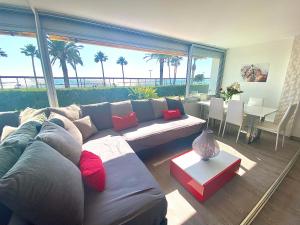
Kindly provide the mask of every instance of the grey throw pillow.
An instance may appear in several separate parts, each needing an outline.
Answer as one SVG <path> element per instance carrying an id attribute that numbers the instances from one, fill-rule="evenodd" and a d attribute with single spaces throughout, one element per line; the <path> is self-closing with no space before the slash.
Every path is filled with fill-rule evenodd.
<path id="1" fill-rule="evenodd" d="M 74 225 L 82 225 L 83 221 L 84 201 L 84 194 L 82 180 L 80 171 L 74 164 L 62 156 L 52 148 L 43 142 L 36 140 L 27 147 L 18 161 L 0 180 L 0 201 L 23 218 L 34 224 L 53 225 L 71 224 Z"/>
<path id="2" fill-rule="evenodd" d="M 49 117 L 49 121 L 58 125 L 62 127 L 70 133 L 74 139 L 78 141 L 81 145 L 83 142 L 83 140 L 82 135 L 78 128 L 76 127 L 72 121 L 65 117 L 59 114 L 55 113 L 52 112 Z"/>
<path id="3" fill-rule="evenodd" d="M 105 129 L 112 128 L 112 119 L 111 108 L 110 103 L 106 102 L 101 103 L 86 105 L 81 105 L 81 111 L 82 117 L 89 116 L 94 124 L 97 128 L 99 130 Z"/>
<path id="4" fill-rule="evenodd" d="M 156 119 L 155 118 L 154 112 L 150 100 L 133 100 L 131 101 L 133 110 L 136 114 L 139 122 L 144 122 L 152 120 Z"/>
<path id="5" fill-rule="evenodd" d="M 182 115 L 186 114 L 185 113 L 183 105 L 180 98 L 178 97 L 174 98 L 166 98 L 167 103 L 169 111 L 170 110 L 172 110 L 179 109 L 179 110 L 181 114 Z"/>
<path id="6" fill-rule="evenodd" d="M 30 140 L 34 139 L 35 137 L 38 133 L 41 127 L 41 124 L 35 121 L 30 121 L 26 123 L 25 123 L 18 128 L 14 133 L 10 135 L 6 138 L 3 141 L 0 146 L 0 178 L 15 164 L 23 152 Z"/>
<path id="7" fill-rule="evenodd" d="M 151 101 L 154 113 L 156 119 L 164 117 L 163 116 L 163 115 L 162 111 L 164 110 L 168 110 L 168 106 L 165 98 L 162 98 L 158 99 L 153 99 L 149 100 Z"/>
<path id="8" fill-rule="evenodd" d="M 94 134 L 97 133 L 97 129 L 93 123 L 90 117 L 88 116 L 85 117 L 78 120 L 73 121 L 74 125 L 79 129 L 82 135 L 83 139 L 84 140 L 85 140 Z"/>
<path id="9" fill-rule="evenodd" d="M 50 146 L 56 150 L 60 153 L 65 157 L 70 160 L 75 164 L 77 165 L 79 163 L 82 147 L 80 143 L 72 137 L 70 133 L 63 128 L 58 125 L 55 124 L 48 121 L 45 121 L 42 126 L 40 133 L 36 136 L 36 139 L 42 141 Z"/>

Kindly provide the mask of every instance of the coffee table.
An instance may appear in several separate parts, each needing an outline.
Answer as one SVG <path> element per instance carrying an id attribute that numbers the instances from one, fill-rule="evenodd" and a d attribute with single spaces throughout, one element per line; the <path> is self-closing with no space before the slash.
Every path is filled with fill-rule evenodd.
<path id="1" fill-rule="evenodd" d="M 170 171 L 171 175 L 181 183 L 185 189 L 191 193 L 198 201 L 202 202 L 206 200 L 211 196 L 235 176 L 240 166 L 241 159 L 224 151 L 220 151 L 219 155 L 207 161 L 203 161 L 198 154 L 193 151 L 188 151 L 172 159 L 170 165 Z"/>

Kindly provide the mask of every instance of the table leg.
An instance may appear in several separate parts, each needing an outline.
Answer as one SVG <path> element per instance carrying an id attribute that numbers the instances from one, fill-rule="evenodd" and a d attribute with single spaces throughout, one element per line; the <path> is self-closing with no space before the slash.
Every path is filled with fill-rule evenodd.
<path id="1" fill-rule="evenodd" d="M 250 115 L 247 115 L 248 127 L 247 133 L 246 136 L 246 140 L 247 144 L 250 144 L 252 141 L 252 137 L 253 139 L 252 135 L 254 126 L 254 123 L 255 117 Z"/>

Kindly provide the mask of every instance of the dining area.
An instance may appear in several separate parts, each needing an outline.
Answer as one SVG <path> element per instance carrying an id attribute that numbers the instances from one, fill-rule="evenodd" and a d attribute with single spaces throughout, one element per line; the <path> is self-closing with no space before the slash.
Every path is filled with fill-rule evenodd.
<path id="1" fill-rule="evenodd" d="M 278 108 L 265 106 L 263 98 L 253 97 L 249 97 L 247 102 L 241 100 L 240 94 L 236 94 L 226 101 L 221 97 L 212 97 L 208 100 L 197 101 L 197 103 L 200 108 L 200 117 L 207 120 L 207 129 L 218 123 L 218 130 L 217 135 L 221 136 L 226 138 L 226 132 L 232 127 L 236 128 L 237 131 L 236 142 L 239 141 L 241 132 L 245 133 L 245 143 L 250 144 L 260 139 L 262 131 L 275 134 L 274 150 L 278 149 L 280 138 L 282 148 L 283 148 L 286 136 L 288 136 L 289 126 L 292 126 L 293 120 L 293 116 L 298 109 L 299 111 L 299 104 L 291 104 L 289 105 L 281 118 L 273 121 Z M 270 122 L 268 118 L 272 118 Z"/>

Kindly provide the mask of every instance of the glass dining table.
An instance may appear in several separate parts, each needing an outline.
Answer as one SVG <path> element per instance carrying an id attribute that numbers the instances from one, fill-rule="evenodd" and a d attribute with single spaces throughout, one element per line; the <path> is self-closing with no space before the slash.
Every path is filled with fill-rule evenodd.
<path id="1" fill-rule="evenodd" d="M 249 144 L 253 142 L 259 138 L 262 131 L 255 128 L 255 124 L 258 122 L 262 122 L 265 120 L 266 116 L 270 115 L 276 112 L 279 109 L 269 107 L 261 106 L 252 106 L 244 105 L 244 112 L 246 116 L 247 125 L 246 142 Z M 204 112 L 205 108 L 209 110 L 210 103 L 209 99 L 206 101 L 199 101 L 198 103 L 201 107 L 201 117 L 203 118 L 207 118 L 203 115 L 205 114 Z M 225 102 L 224 102 L 224 108 L 225 114 L 229 105 Z"/>

